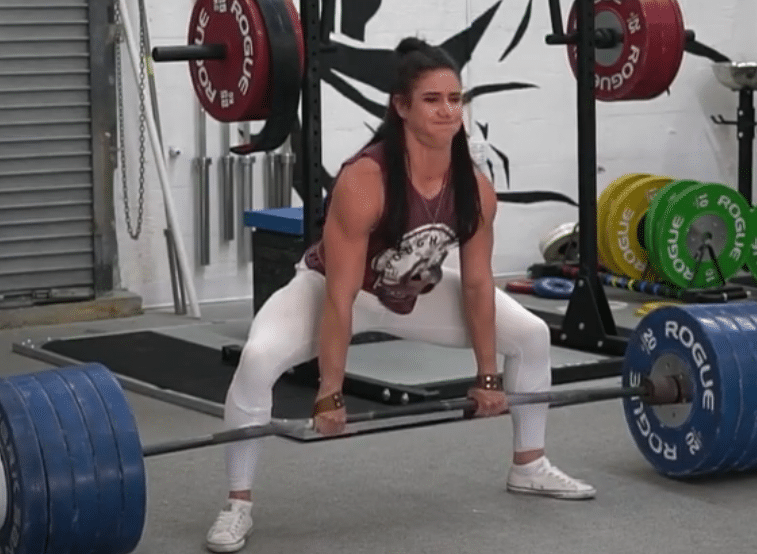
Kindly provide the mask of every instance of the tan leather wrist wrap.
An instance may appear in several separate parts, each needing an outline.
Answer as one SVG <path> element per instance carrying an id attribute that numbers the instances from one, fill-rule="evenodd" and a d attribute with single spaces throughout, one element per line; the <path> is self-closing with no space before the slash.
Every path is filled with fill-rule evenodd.
<path id="1" fill-rule="evenodd" d="M 321 413 L 340 409 L 344 407 L 344 399 L 341 392 L 337 392 L 317 400 L 314 406 L 313 417 Z"/>
<path id="2" fill-rule="evenodd" d="M 502 374 L 483 374 L 485 375 L 478 374 L 475 379 L 474 388 L 486 390 L 500 391 L 504 390 Z"/>

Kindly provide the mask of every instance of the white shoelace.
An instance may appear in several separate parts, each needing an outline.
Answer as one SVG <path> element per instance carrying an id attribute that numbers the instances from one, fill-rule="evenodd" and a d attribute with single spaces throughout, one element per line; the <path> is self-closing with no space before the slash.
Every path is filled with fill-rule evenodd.
<path id="1" fill-rule="evenodd" d="M 571 477 L 566 474 L 556 467 L 551 465 L 548 461 L 540 468 L 540 472 L 546 474 L 559 480 L 568 485 L 572 486 L 577 487 L 583 484 L 581 481 Z"/>
<path id="2" fill-rule="evenodd" d="M 213 527 L 213 534 L 221 532 L 232 532 L 232 534 L 237 534 L 242 524 L 244 517 L 244 513 L 240 510 L 232 510 L 228 511 L 224 510 L 219 515 Z"/>

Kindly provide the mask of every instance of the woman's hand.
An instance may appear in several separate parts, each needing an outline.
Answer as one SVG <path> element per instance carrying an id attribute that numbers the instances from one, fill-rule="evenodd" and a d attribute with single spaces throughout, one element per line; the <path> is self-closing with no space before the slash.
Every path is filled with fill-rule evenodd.
<path id="1" fill-rule="evenodd" d="M 473 414 L 473 417 L 489 417 L 499 415 L 505 413 L 508 409 L 508 405 L 507 398 L 504 392 L 499 390 L 487 390 L 482 388 L 474 387 L 468 391 L 467 397 L 476 403 L 476 410 Z"/>
<path id="2" fill-rule="evenodd" d="M 344 401 L 341 393 L 336 393 L 324 394 L 319 392 L 314 407 L 313 423 L 316 431 L 326 436 L 332 436 L 341 434 L 344 432 L 346 424 L 346 410 L 344 406 Z"/>

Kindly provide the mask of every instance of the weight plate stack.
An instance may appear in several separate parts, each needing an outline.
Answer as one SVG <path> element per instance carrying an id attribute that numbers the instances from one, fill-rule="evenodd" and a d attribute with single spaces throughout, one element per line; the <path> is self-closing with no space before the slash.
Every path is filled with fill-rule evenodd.
<path id="1" fill-rule="evenodd" d="M 44 552 L 48 534 L 39 530 L 48 530 L 48 497 L 44 463 L 32 416 L 18 392 L 8 381 L 0 379 L 0 453 L 2 460 L 7 493 L 6 514 L 0 530 L 0 544 L 5 545 L 6 550 L 19 554 L 39 554 Z"/>
<path id="2" fill-rule="evenodd" d="M 730 448 L 717 467 L 717 471 L 721 473 L 736 469 L 740 460 L 748 450 L 753 438 L 757 424 L 755 417 L 757 413 L 757 397 L 754 393 L 757 388 L 757 372 L 753 368 L 757 353 L 754 349 L 755 341 L 757 337 L 757 328 L 749 317 L 740 303 L 732 303 L 732 308 L 725 310 L 721 308 L 713 310 L 717 323 L 727 330 L 736 361 L 740 369 L 739 387 L 740 391 L 740 408 L 737 424 Z M 754 312 L 754 305 L 750 309 Z"/>
<path id="3" fill-rule="evenodd" d="M 643 173 L 630 173 L 622 176 L 609 183 L 598 197 L 597 204 L 597 238 L 599 263 L 613 273 L 617 273 L 618 269 L 613 266 L 612 257 L 610 253 L 608 232 L 607 231 L 607 216 L 613 199 L 623 190 L 639 180 L 650 176 L 649 174 Z"/>
<path id="4" fill-rule="evenodd" d="M 662 272 L 672 283 L 681 288 L 705 288 L 723 285 L 716 267 L 717 263 L 724 280 L 730 278 L 743 266 L 746 255 L 746 221 L 749 214 L 749 207 L 741 194 L 736 190 L 721 184 L 710 183 L 698 185 L 678 194 L 659 218 L 656 212 L 655 217 L 658 233 L 654 236 L 656 255 Z M 705 241 L 711 244 L 715 257 L 714 261 L 706 249 L 698 269 L 696 257 L 701 246 Z"/>
<path id="5" fill-rule="evenodd" d="M 45 553 L 50 554 L 56 553 L 67 554 L 72 552 L 74 527 L 75 497 L 73 476 L 69 462 L 69 456 L 64 434 L 49 397 L 41 385 L 32 376 L 20 375 L 8 381 L 8 385 L 15 388 L 29 409 L 36 432 L 45 468 L 48 497 L 48 516 L 47 537 Z"/>
<path id="6" fill-rule="evenodd" d="M 682 13 L 676 0 L 626 0 L 611 2 L 594 2 L 595 25 L 596 29 L 610 29 L 623 39 L 613 47 L 597 49 L 595 72 L 596 77 L 595 96 L 600 101 L 637 100 L 654 98 L 668 90 L 680 67 L 685 47 L 685 30 Z M 566 28 L 569 35 L 577 31 L 577 2 L 573 3 Z M 568 45 L 568 57 L 574 75 L 578 75 L 576 45 Z"/>
<path id="7" fill-rule="evenodd" d="M 750 211 L 747 223 L 747 245 L 745 257 L 745 262 L 746 266 L 754 278 L 757 279 L 757 206 L 754 206 Z"/>
<path id="8" fill-rule="evenodd" d="M 73 477 L 74 503 L 77 516 L 73 521 L 71 553 L 95 554 L 97 544 L 105 535 L 107 530 L 102 527 L 104 520 L 99 502 L 100 490 L 96 475 L 94 451 L 88 429 L 75 397 L 63 379 L 54 372 L 45 371 L 35 373 L 33 377 L 45 391 L 52 405 L 56 417 L 60 422 L 68 453 L 68 459 L 60 462 L 69 462 Z"/>
<path id="9" fill-rule="evenodd" d="M 648 258 L 643 242 L 643 223 L 651 201 L 657 192 L 673 181 L 671 177 L 649 176 L 635 181 L 619 192 L 611 203 L 606 218 L 606 232 L 609 250 L 609 254 L 618 275 L 626 276 L 634 279 L 640 279 L 644 277 L 648 264 Z"/>
<path id="10" fill-rule="evenodd" d="M 705 310 L 693 311 L 690 306 L 663 307 L 652 312 L 643 318 L 630 337 L 623 367 L 623 386 L 637 386 L 647 377 L 677 376 L 692 393 L 691 401 L 684 404 L 656 406 L 646 404 L 638 397 L 624 399 L 624 411 L 631 435 L 644 456 L 659 473 L 672 477 L 685 477 L 712 473 L 728 448 L 735 433 L 740 411 L 740 374 L 728 336 L 729 331 L 720 326 L 715 319 L 716 310 L 724 309 L 730 312 L 729 305 L 708 305 Z"/>
<path id="11" fill-rule="evenodd" d="M 738 471 L 747 471 L 757 467 L 757 421 L 754 416 L 757 411 L 757 396 L 752 391 L 757 390 L 757 371 L 754 365 L 754 361 L 757 357 L 757 305 L 754 301 L 733 303 L 729 309 L 729 313 L 740 329 L 743 337 L 742 347 L 747 356 L 751 356 L 751 362 L 746 367 L 746 371 L 743 370 L 744 389 L 753 393 L 745 395 L 748 403 L 744 408 L 744 412 L 752 419 L 753 427 L 752 432 L 747 443 L 741 452 L 735 450 L 736 458 L 730 469 Z"/>
<path id="12" fill-rule="evenodd" d="M 101 534 L 95 541 L 95 552 L 103 552 L 125 554 L 135 549 L 126 550 L 120 541 L 122 534 L 124 511 L 124 498 L 127 493 L 123 487 L 118 446 L 104 403 L 90 379 L 82 372 L 69 368 L 62 368 L 57 372 L 76 399 L 77 404 L 87 427 L 93 451 L 99 494 L 98 511 L 99 509 Z"/>
<path id="13" fill-rule="evenodd" d="M 124 554 L 134 551 L 142 535 L 145 521 L 146 507 L 146 477 L 142 449 L 134 416 L 126 400 L 123 390 L 113 374 L 100 364 L 90 364 L 79 368 L 92 382 L 103 401 L 119 453 L 119 466 L 121 474 L 124 499 L 124 509 L 119 539 L 120 550 L 113 554 Z"/>
<path id="14" fill-rule="evenodd" d="M 658 234 L 657 222 L 668 205 L 675 201 L 675 197 L 680 193 L 701 183 L 699 181 L 689 180 L 672 181 L 656 194 L 652 200 L 646 214 L 644 225 L 644 241 L 648 259 L 652 268 L 657 273 L 664 279 L 664 273 L 662 272 L 658 249 L 654 239 Z"/>

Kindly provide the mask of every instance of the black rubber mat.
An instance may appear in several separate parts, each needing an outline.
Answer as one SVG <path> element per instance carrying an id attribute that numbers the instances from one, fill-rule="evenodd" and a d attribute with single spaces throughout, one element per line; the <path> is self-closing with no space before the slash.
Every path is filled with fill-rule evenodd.
<path id="1" fill-rule="evenodd" d="M 117 374 L 151 384 L 160 388 L 182 393 L 194 397 L 222 404 L 236 368 L 223 363 L 220 350 L 200 345 L 151 331 L 141 331 L 130 333 L 51 341 L 44 345 L 42 349 L 68 357 L 81 363 L 98 362 Z M 273 416 L 277 418 L 310 418 L 316 393 L 315 389 L 299 383 L 289 382 L 285 376 L 276 383 L 273 393 Z M 346 405 L 350 414 L 385 409 L 387 405 L 356 397 L 345 395 Z"/>

